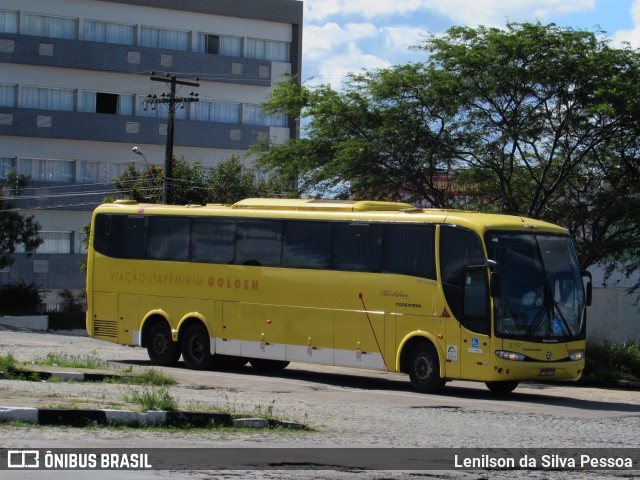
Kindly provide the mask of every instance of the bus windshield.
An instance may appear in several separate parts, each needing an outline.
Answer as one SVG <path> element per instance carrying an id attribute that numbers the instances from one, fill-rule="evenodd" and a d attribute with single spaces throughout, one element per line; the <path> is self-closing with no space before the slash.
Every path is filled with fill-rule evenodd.
<path id="1" fill-rule="evenodd" d="M 489 258 L 497 262 L 502 286 L 500 296 L 494 299 L 496 335 L 505 338 L 525 338 L 534 340 L 551 342 L 579 338 L 584 338 L 585 304 L 585 296 L 579 267 L 570 238 L 561 236 L 491 232 L 486 237 Z"/>

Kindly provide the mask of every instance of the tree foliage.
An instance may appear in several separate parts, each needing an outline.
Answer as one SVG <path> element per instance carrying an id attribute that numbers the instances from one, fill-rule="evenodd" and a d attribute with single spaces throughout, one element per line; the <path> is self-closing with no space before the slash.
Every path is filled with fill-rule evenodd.
<path id="1" fill-rule="evenodd" d="M 19 194 L 20 190 L 26 186 L 27 178 L 16 173 L 15 169 L 11 169 L 6 175 L 4 180 L 0 181 L 0 269 L 7 267 L 13 263 L 15 250 L 21 244 L 27 255 L 31 255 L 43 241 L 39 235 L 39 224 L 35 221 L 33 216 L 24 215 L 14 210 L 14 203 L 13 198 Z"/>
<path id="2" fill-rule="evenodd" d="M 194 204 L 203 205 L 209 203 L 231 204 L 248 197 L 282 196 L 287 190 L 287 185 L 278 179 L 258 179 L 254 173 L 246 170 L 239 158 L 232 156 L 214 167 L 204 167 L 199 161 L 191 165 L 183 158 L 174 159 L 173 170 L 173 204 L 180 205 Z M 114 183 L 117 189 L 124 197 L 143 203 L 160 203 L 162 196 L 163 178 L 164 172 L 162 168 L 154 166 L 140 170 L 132 163 L 120 177 L 114 179 Z"/>
<path id="3" fill-rule="evenodd" d="M 403 193 L 415 203 L 437 207 L 459 207 L 540 218 L 566 226 L 576 239 L 583 268 L 598 262 L 625 260 L 630 272 L 640 268 L 640 191 L 639 131 L 640 125 L 640 54 L 629 48 L 613 48 L 600 33 L 539 24 L 508 24 L 505 29 L 453 27 L 445 35 L 428 37 L 414 49 L 425 52 L 424 62 L 350 75 L 339 92 L 326 85 L 304 86 L 293 80 L 276 89 L 267 107 L 282 110 L 300 119 L 305 129 L 301 138 L 282 145 L 270 145 L 262 151 L 258 164 L 290 179 L 299 178 L 302 191 L 322 193 L 336 188 L 343 197 L 388 199 Z"/>

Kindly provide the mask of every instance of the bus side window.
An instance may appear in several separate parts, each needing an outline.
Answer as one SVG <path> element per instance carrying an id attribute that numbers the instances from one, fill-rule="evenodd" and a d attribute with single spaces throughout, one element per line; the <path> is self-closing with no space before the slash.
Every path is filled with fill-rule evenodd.
<path id="1" fill-rule="evenodd" d="M 440 230 L 440 263 L 442 288 L 447 302 L 454 316 L 464 324 L 464 301 L 462 294 L 467 278 L 463 276 L 469 266 L 484 265 L 485 261 L 481 244 L 479 238 L 471 231 L 456 227 L 442 226 Z M 489 316 L 484 321 L 485 325 L 480 328 L 475 320 L 473 325 L 464 325 L 469 328 L 480 333 L 489 332 Z"/>
<path id="2" fill-rule="evenodd" d="M 189 253 L 189 242 L 190 220 L 187 218 L 171 217 L 150 217 L 149 238 L 147 258 L 158 260 L 183 261 L 187 261 Z"/>
<path id="3" fill-rule="evenodd" d="M 386 273 L 394 273 L 432 279 L 436 279 L 435 254 L 435 227 L 431 225 L 388 225 L 386 229 L 382 271 Z"/>
<path id="4" fill-rule="evenodd" d="M 193 219 L 192 223 L 191 238 L 191 261 L 195 262 L 212 263 L 229 264 L 233 263 L 235 252 L 236 222 L 233 220 L 217 219 L 213 218 L 211 219 Z"/>
<path id="5" fill-rule="evenodd" d="M 317 222 L 308 222 L 290 221 L 285 224 L 285 238 L 283 252 L 282 267 L 292 268 L 327 269 L 331 267 L 331 249 L 332 227 L 331 223 Z"/>
<path id="6" fill-rule="evenodd" d="M 334 268 L 338 270 L 352 271 L 379 272 L 381 265 L 382 242 L 384 227 L 380 225 L 338 223 L 335 226 L 332 250 L 333 254 Z"/>
<path id="7" fill-rule="evenodd" d="M 237 231 L 236 254 L 235 263 L 239 265 L 279 266 L 281 262 L 282 250 L 282 238 L 283 222 L 279 221 L 259 220 L 239 220 L 237 226 Z"/>
<path id="8" fill-rule="evenodd" d="M 121 255 L 123 258 L 142 259 L 146 257 L 148 223 L 148 217 L 138 216 L 132 216 L 127 216 L 125 231 L 124 231 Z"/>
<path id="9" fill-rule="evenodd" d="M 93 237 L 94 235 L 94 248 L 96 252 L 108 256 L 117 258 L 123 255 L 121 250 L 122 244 L 123 227 L 125 222 L 126 217 L 121 215 L 102 214 L 98 214 L 95 219 Z"/>

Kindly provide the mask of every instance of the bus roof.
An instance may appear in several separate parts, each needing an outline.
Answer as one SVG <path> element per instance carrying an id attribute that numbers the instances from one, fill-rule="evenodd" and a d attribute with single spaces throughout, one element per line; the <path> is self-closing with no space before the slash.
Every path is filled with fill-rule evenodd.
<path id="1" fill-rule="evenodd" d="M 562 234 L 568 233 L 565 228 L 546 222 L 525 217 L 499 214 L 494 214 L 448 209 L 425 209 L 401 202 L 300 199 L 248 198 L 231 205 L 214 204 L 181 206 L 156 204 L 143 204 L 130 200 L 118 200 L 112 204 L 102 204 L 96 211 L 135 214 L 149 213 L 158 214 L 217 215 L 230 216 L 245 215 L 266 218 L 273 216 L 284 218 L 318 218 L 342 220 L 360 220 L 399 221 L 454 224 L 472 229 L 481 234 L 488 230 L 539 231 Z"/>
<path id="2" fill-rule="evenodd" d="M 361 201 L 339 200 L 313 199 L 280 199 L 258 198 L 251 198 L 237 202 L 230 207 L 235 208 L 242 208 L 276 210 L 295 210 L 318 211 L 392 211 L 396 212 L 404 210 L 414 209 L 415 207 L 407 203 L 376 201 Z"/>

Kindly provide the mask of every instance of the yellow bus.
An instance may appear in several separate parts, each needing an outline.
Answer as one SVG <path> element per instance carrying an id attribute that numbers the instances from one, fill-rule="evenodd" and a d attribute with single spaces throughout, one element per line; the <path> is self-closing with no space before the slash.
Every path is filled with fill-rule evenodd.
<path id="1" fill-rule="evenodd" d="M 406 203 L 292 199 L 247 199 L 232 205 L 180 206 L 140 204 L 126 199 L 99 206 L 93 214 L 88 255 L 87 288 L 87 331 L 92 338 L 146 348 L 153 365 L 175 365 L 181 357 L 188 368 L 199 369 L 250 364 L 258 370 L 280 370 L 293 361 L 407 373 L 415 390 L 434 393 L 452 379 L 482 381 L 494 392 L 508 393 L 524 380 L 577 380 L 584 369 L 586 307 L 591 298 L 591 281 L 585 285 L 568 231 L 558 226 L 526 218 L 451 210 L 420 209 Z"/>

